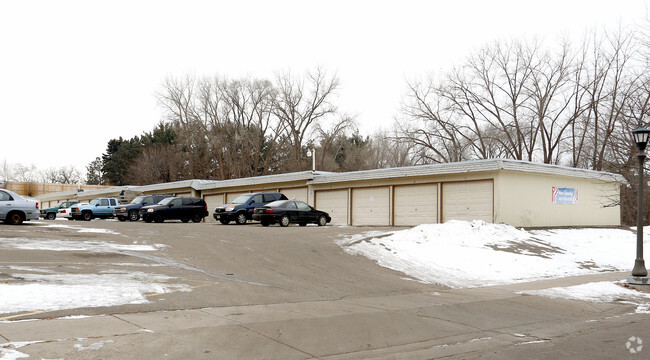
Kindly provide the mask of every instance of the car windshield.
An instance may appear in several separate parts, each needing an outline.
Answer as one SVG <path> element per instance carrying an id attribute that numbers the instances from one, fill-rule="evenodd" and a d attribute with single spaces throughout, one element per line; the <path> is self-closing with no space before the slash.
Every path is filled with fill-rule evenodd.
<path id="1" fill-rule="evenodd" d="M 144 196 L 139 196 L 135 198 L 131 201 L 131 204 L 138 204 L 142 203 L 142 202 L 144 198 Z"/>
<path id="2" fill-rule="evenodd" d="M 157 204 L 161 205 L 168 205 L 171 201 L 175 199 L 176 198 L 171 197 L 167 197 L 169 198 L 166 198 L 162 200 Z"/>
<path id="3" fill-rule="evenodd" d="M 99 203 L 100 199 L 94 199 L 90 201 L 90 205 L 95 205 Z"/>
<path id="4" fill-rule="evenodd" d="M 245 203 L 251 198 L 251 194 L 243 194 L 245 195 L 241 195 L 234 199 L 231 203 L 234 204 L 241 204 Z"/>

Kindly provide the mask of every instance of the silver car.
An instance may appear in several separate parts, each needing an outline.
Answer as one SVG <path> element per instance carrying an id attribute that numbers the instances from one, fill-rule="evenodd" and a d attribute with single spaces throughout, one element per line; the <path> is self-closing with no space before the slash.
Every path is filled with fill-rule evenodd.
<path id="1" fill-rule="evenodd" d="M 13 192 L 5 189 L 0 189 L 0 220 L 3 220 L 7 224 L 18 225 L 25 221 L 34 220 L 38 220 L 40 215 L 38 207 L 38 202 L 33 200 L 28 200 Z"/>

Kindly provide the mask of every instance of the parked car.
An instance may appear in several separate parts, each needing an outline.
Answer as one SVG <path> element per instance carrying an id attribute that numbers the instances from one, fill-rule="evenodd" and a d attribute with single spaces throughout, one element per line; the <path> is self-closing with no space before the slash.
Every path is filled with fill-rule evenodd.
<path id="1" fill-rule="evenodd" d="M 245 224 L 248 220 L 253 220 L 253 212 L 255 208 L 279 200 L 289 200 L 286 196 L 281 193 L 269 192 L 265 192 L 263 193 L 255 193 L 243 194 L 234 199 L 232 202 L 220 206 L 215 209 L 213 215 L 214 218 L 223 224 L 227 224 L 231 221 L 235 221 L 237 224 L 241 225 Z"/>
<path id="2" fill-rule="evenodd" d="M 116 198 L 97 198 L 90 201 L 89 205 L 82 205 L 76 204 L 71 207 L 71 216 L 76 220 L 80 220 L 89 221 L 94 218 L 113 218 L 113 208 L 119 204 L 119 200 Z"/>
<path id="3" fill-rule="evenodd" d="M 6 224 L 17 225 L 21 224 L 25 221 L 34 220 L 38 220 L 40 215 L 37 201 L 26 199 L 19 195 L 11 191 L 4 189 L 0 189 L 0 220 L 4 221 Z"/>
<path id="4" fill-rule="evenodd" d="M 126 221 L 127 219 L 131 221 L 138 221 L 140 218 L 140 211 L 143 206 L 152 205 L 159 203 L 163 199 L 172 196 L 170 195 L 144 195 L 135 197 L 129 204 L 116 206 L 114 209 L 114 215 L 121 221 Z"/>
<path id="5" fill-rule="evenodd" d="M 152 222 L 161 223 L 165 220 L 178 219 L 185 223 L 192 221 L 196 223 L 200 222 L 204 217 L 209 215 L 207 205 L 203 199 L 196 197 L 167 197 L 155 205 L 145 206 L 141 208 L 140 213 L 144 221 L 148 223 Z"/>
<path id="6" fill-rule="evenodd" d="M 56 219 L 57 214 L 60 209 L 70 208 L 73 205 L 79 203 L 78 201 L 65 201 L 58 204 L 54 207 L 40 210 L 40 217 L 44 218 L 45 219 L 52 220 Z"/>
<path id="7" fill-rule="evenodd" d="M 301 226 L 305 226 L 309 223 L 315 223 L 322 227 L 330 222 L 331 218 L 328 213 L 317 210 L 304 202 L 293 200 L 283 200 L 270 203 L 260 207 L 256 207 L 252 216 L 254 220 L 260 221 L 262 226 L 267 226 L 278 222 L 281 226 L 285 227 L 292 223 L 297 223 Z"/>

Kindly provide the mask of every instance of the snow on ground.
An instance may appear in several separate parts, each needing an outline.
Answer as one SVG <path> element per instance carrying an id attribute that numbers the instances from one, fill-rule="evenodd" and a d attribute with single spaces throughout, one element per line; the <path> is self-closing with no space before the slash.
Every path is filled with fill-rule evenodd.
<path id="1" fill-rule="evenodd" d="M 151 245 L 143 244 L 133 244 L 127 245 L 123 244 L 119 244 L 103 241 L 72 241 L 48 239 L 20 238 L 0 238 L 0 248 L 10 248 L 28 250 L 70 251 L 114 252 L 115 251 L 155 251 L 168 246 L 163 244 L 155 244 Z"/>
<path id="2" fill-rule="evenodd" d="M 382 266 L 402 272 L 422 282 L 442 284 L 454 288 L 464 288 L 506 284 L 610 271 L 631 271 L 636 253 L 636 235 L 634 231 L 623 229 L 581 229 L 525 230 L 502 224 L 491 224 L 480 221 L 450 221 L 443 224 L 430 224 L 393 232 L 381 232 L 373 231 L 338 240 L 338 244 L 349 254 L 365 256 L 376 261 Z M 587 301 L 609 301 L 627 299 L 632 303 L 639 304 L 638 312 L 648 311 L 650 306 L 650 296 L 612 283 L 596 283 L 577 287 L 546 289 L 534 293 L 541 296 L 581 299 Z"/>
<path id="3" fill-rule="evenodd" d="M 24 311 L 43 311 L 69 309 L 84 307 L 93 307 L 147 303 L 146 294 L 156 294 L 177 291 L 190 291 L 189 285 L 168 283 L 174 279 L 168 276 L 135 271 L 123 270 L 126 264 L 112 264 L 108 263 L 104 265 L 115 267 L 117 270 L 98 271 L 94 274 L 63 273 L 44 267 L 10 265 L 0 266 L 0 271 L 9 277 L 0 284 L 0 313 L 16 313 Z M 159 250 L 168 246 L 161 244 L 119 244 L 107 241 L 89 241 L 21 238 L 0 238 L 0 248 L 49 251 L 81 251 L 97 253 L 126 252 L 149 252 Z M 155 267 L 161 264 L 149 264 L 145 267 Z M 129 264 L 131 266 L 146 266 L 142 264 Z"/>
<path id="4" fill-rule="evenodd" d="M 0 313 L 9 313 L 38 310 L 42 311 L 90 307 L 110 306 L 128 304 L 140 304 L 149 302 L 144 294 L 151 293 L 166 293 L 174 291 L 190 291 L 189 286 L 184 284 L 162 284 L 174 278 L 168 276 L 136 272 L 123 272 L 113 271 L 109 273 L 94 274 L 16 274 L 21 280 L 21 284 L 0 284 Z"/>
<path id="5" fill-rule="evenodd" d="M 522 294 L 537 295 L 552 298 L 559 298 L 579 300 L 594 302 L 612 302 L 621 300 L 638 306 L 635 312 L 650 314 L 650 293 L 641 292 L 615 284 L 611 282 L 594 282 L 568 287 L 559 287 L 537 290 L 521 291 L 516 293 Z"/>
<path id="6" fill-rule="evenodd" d="M 81 233 L 102 233 L 107 234 L 120 235 L 120 233 L 110 230 L 106 229 L 94 228 L 86 228 L 79 225 L 66 225 L 53 223 L 34 221 L 31 223 L 41 225 L 47 228 L 59 228 L 75 230 Z"/>
<path id="7" fill-rule="evenodd" d="M 380 265 L 403 272 L 423 282 L 441 284 L 454 288 L 460 288 L 507 284 L 543 279 L 595 273 L 605 271 L 630 270 L 634 263 L 636 236 L 634 232 L 622 229 L 565 229 L 528 231 L 503 224 L 489 224 L 482 221 L 450 221 L 443 224 L 422 225 L 409 229 L 392 232 L 371 232 L 354 236 L 337 241 L 348 253 L 366 256 L 377 261 Z"/>

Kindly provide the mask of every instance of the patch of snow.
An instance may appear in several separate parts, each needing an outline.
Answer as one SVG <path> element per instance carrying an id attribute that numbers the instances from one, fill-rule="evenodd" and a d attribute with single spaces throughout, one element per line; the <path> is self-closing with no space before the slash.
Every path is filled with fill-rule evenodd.
<path id="1" fill-rule="evenodd" d="M 0 248 L 10 248 L 28 250 L 68 251 L 112 252 L 117 251 L 154 251 L 163 248 L 168 246 L 163 244 L 145 245 L 132 245 L 118 244 L 101 241 L 78 241 L 66 240 L 44 239 L 14 238 L 0 238 Z"/>
<path id="2" fill-rule="evenodd" d="M 637 306 L 636 313 L 650 313 L 648 310 L 650 306 L 650 293 L 641 292 L 618 285 L 614 282 L 594 282 L 568 287 L 556 287 L 547 289 L 522 291 L 516 293 L 521 294 L 536 295 L 551 298 L 558 298 L 580 300 L 591 302 L 612 302 L 617 301 L 630 304 Z"/>
<path id="3" fill-rule="evenodd" d="M 163 275 L 150 274 L 139 272 L 114 273 L 100 274 L 58 274 L 54 275 L 34 274 L 18 274 L 20 278 L 24 279 L 25 283 L 17 284 L 0 284 L 0 313 L 11 313 L 24 311 L 47 310 L 56 310 L 88 307 L 113 306 L 127 304 L 141 304 L 149 302 L 145 294 L 157 294 L 175 291 L 190 292 L 190 287 L 185 284 L 168 284 L 162 283 L 174 278 Z"/>
<path id="4" fill-rule="evenodd" d="M 88 346 L 84 346 L 80 344 L 75 344 L 74 346 L 77 350 L 78 352 L 88 350 L 97 350 L 101 349 L 105 344 L 115 343 L 114 342 L 113 340 L 105 340 L 107 341 L 103 341 L 95 343 L 94 343 Z"/>
<path id="5" fill-rule="evenodd" d="M 12 342 L 8 343 L 0 344 L 0 360 L 13 360 L 21 358 L 28 358 L 29 355 L 20 352 L 15 349 L 17 349 L 28 345 L 38 343 L 42 341 L 31 341 L 29 342 Z"/>

